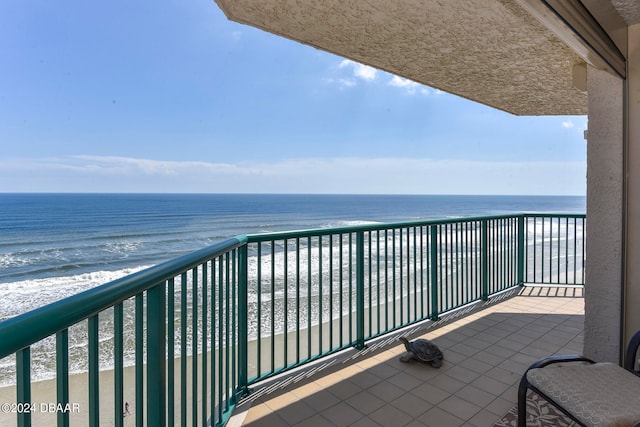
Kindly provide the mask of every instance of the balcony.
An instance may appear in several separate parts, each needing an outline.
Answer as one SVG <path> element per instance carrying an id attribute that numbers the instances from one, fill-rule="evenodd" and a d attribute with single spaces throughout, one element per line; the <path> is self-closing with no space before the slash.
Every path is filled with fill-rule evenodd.
<path id="1" fill-rule="evenodd" d="M 517 404 L 517 384 L 523 372 L 534 361 L 552 354 L 581 354 L 584 307 L 581 287 L 522 287 L 505 293 L 491 302 L 479 303 L 442 317 L 439 321 L 416 326 L 376 341 L 363 351 L 350 351 L 260 385 L 240 404 L 228 425 L 260 427 L 301 426 L 456 426 L 492 426 Z M 439 370 L 417 362 L 401 363 L 399 357 L 405 349 L 396 339 L 400 334 L 431 339 L 444 351 L 445 361 Z M 564 424 L 553 424 L 551 416 L 547 416 L 547 426 Z"/>
<path id="2" fill-rule="evenodd" d="M 510 401 L 508 392 L 529 361 L 567 348 L 579 352 L 585 255 L 585 215 L 524 214 L 373 225 L 240 236 L 90 290 L 0 323 L 1 378 L 12 378 L 14 386 L 0 390 L 0 396 L 17 410 L 2 414 L 1 425 L 118 425 L 226 425 L 238 404 L 256 400 L 244 422 L 251 423 L 270 418 L 292 425 L 314 417 L 359 412 L 359 419 L 376 420 L 375 402 L 393 405 L 413 421 L 429 409 L 443 416 L 458 403 L 467 409 L 451 413 L 464 422 L 493 415 Z M 432 338 L 445 350 L 446 363 L 439 371 L 412 364 L 399 365 L 397 335 L 406 331 Z M 264 384 L 300 369 L 314 373 L 304 389 L 282 395 L 265 393 Z M 539 288 L 521 287 L 526 283 L 563 285 L 572 298 L 505 297 Z M 306 392 L 306 399 L 331 396 L 340 400 L 338 409 L 317 414 L 318 404 L 287 401 Z M 69 410 L 30 412 L 29 402 L 50 403 Z M 438 386 L 436 397 L 420 387 L 426 380 Z M 336 424 L 347 426 L 349 414 L 344 415 Z M 410 402 L 419 403 L 424 411 L 417 414 Z M 375 399 L 366 397 L 379 384 Z M 564 313 L 565 305 L 572 305 L 573 312 Z"/>

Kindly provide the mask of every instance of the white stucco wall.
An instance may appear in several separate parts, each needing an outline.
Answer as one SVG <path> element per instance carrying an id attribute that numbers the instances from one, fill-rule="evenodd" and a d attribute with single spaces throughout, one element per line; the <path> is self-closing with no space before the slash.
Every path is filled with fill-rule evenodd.
<path id="1" fill-rule="evenodd" d="M 598 361 L 608 361 L 618 363 L 620 355 L 623 248 L 623 169 L 624 137 L 623 81 L 607 72 L 590 67 L 587 71 L 588 101 L 589 118 L 588 125 L 587 160 L 587 246 L 586 250 L 584 354 Z"/>

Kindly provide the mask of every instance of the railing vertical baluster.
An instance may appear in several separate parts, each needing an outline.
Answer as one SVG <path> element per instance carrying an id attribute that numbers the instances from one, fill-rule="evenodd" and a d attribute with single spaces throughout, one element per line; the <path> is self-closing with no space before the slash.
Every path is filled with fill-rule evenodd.
<path id="1" fill-rule="evenodd" d="M 237 314 L 238 296 L 238 250 L 233 250 L 231 254 L 231 310 L 231 334 L 232 338 L 231 353 L 231 376 L 233 388 L 237 390 L 237 366 L 238 354 L 237 356 L 238 342 Z M 233 397 L 231 399 L 234 405 L 237 401 L 237 398 Z"/>
<path id="2" fill-rule="evenodd" d="M 377 312 L 377 330 L 379 334 L 381 331 L 381 313 L 380 309 L 381 305 L 381 294 L 380 292 L 381 288 L 380 265 L 380 230 L 376 230 L 376 266 L 377 288 L 377 302 L 376 306 Z"/>
<path id="3" fill-rule="evenodd" d="M 533 282 L 537 282 L 537 256 L 538 258 L 537 242 L 538 230 L 537 232 L 538 224 L 538 217 L 533 217 L 534 225 L 533 224 L 534 229 L 533 236 L 533 250 L 532 248 L 533 254 Z"/>
<path id="4" fill-rule="evenodd" d="M 238 389 L 239 395 L 244 395 L 248 393 L 248 377 L 247 373 L 248 369 L 248 274 L 248 260 L 247 245 L 239 247 L 238 296 L 238 377 Z"/>
<path id="5" fill-rule="evenodd" d="M 438 285 L 438 267 L 437 269 L 438 261 L 438 225 L 432 225 L 429 227 L 430 241 L 431 263 L 431 309 L 430 318 L 433 320 L 439 320 L 439 307 L 438 303 L 439 299 Z"/>
<path id="6" fill-rule="evenodd" d="M 414 315 L 413 320 L 417 320 L 419 318 L 418 313 L 418 272 L 417 267 L 418 261 L 417 252 L 418 248 L 417 239 L 417 231 L 416 227 L 412 227 L 413 241 L 413 260 L 412 264 L 413 268 L 413 291 L 414 295 L 413 302 L 413 313 Z"/>
<path id="7" fill-rule="evenodd" d="M 198 273 L 198 267 L 194 267 L 191 271 L 192 285 L 192 297 L 191 318 L 192 322 L 191 329 L 191 395 L 191 422 L 192 426 L 197 426 L 198 412 Z"/>
<path id="8" fill-rule="evenodd" d="M 504 282 L 504 262 L 503 258 L 504 248 L 504 228 L 503 230 L 504 222 L 501 218 L 493 221 L 493 233 L 494 237 L 493 242 L 496 248 L 492 252 L 493 263 L 495 271 L 494 275 L 495 279 L 489 289 L 489 295 L 501 289 Z"/>
<path id="9" fill-rule="evenodd" d="M 228 397 L 228 388 L 225 388 L 226 374 L 225 366 L 228 366 L 228 360 L 226 356 L 226 336 L 225 331 L 227 307 L 225 299 L 226 289 L 226 279 L 225 270 L 227 263 L 222 255 L 218 259 L 218 322 L 218 382 L 217 419 L 221 420 L 224 412 L 226 409 L 224 402 L 227 395 Z"/>
<path id="10" fill-rule="evenodd" d="M 271 278 L 271 305 L 270 309 L 271 317 L 271 373 L 275 372 L 275 338 L 276 334 L 275 329 L 275 314 L 276 316 L 275 307 L 275 245 L 275 240 L 271 240 Z"/>
<path id="11" fill-rule="evenodd" d="M 143 294 L 141 293 L 135 296 L 135 380 L 136 384 L 135 391 L 135 398 L 136 426 L 140 427 L 143 426 L 144 420 L 144 400 L 143 402 L 144 390 L 143 382 L 144 374 L 144 339 L 143 335 L 144 325 L 144 320 L 143 315 L 144 307 Z"/>
<path id="12" fill-rule="evenodd" d="M 202 302 L 202 315 L 201 338 L 202 353 L 201 374 L 201 380 L 202 384 L 201 389 L 201 395 L 202 407 L 201 409 L 202 425 L 206 427 L 208 419 L 208 403 L 207 399 L 208 379 L 207 363 L 208 357 L 208 303 L 208 263 L 206 262 L 202 264 L 202 294 L 201 298 Z M 246 248 L 246 245 L 242 247 Z"/>
<path id="13" fill-rule="evenodd" d="M 483 283 L 483 300 L 487 300 L 486 299 L 490 292 L 490 286 L 493 281 L 492 280 L 495 276 L 496 272 L 495 265 L 495 257 L 494 255 L 496 250 L 495 237 L 495 227 L 490 227 L 489 220 L 485 221 L 486 225 L 486 245 L 484 246 L 486 249 L 485 253 L 487 262 L 487 279 L 485 283 Z"/>
<path id="14" fill-rule="evenodd" d="M 510 220 L 508 243 L 509 249 L 508 267 L 509 269 L 509 285 L 519 284 L 517 280 L 517 257 L 518 233 L 517 235 L 518 227 L 518 222 L 517 218 L 515 218 Z"/>
<path id="15" fill-rule="evenodd" d="M 524 237 L 524 246 L 523 265 L 524 263 L 523 270 L 523 283 L 528 283 L 530 275 L 529 274 L 529 270 L 530 238 L 529 232 L 530 222 L 530 217 L 525 215 L 524 218 L 524 227 L 522 230 Z M 535 235 L 534 238 L 535 241 Z"/>
<path id="16" fill-rule="evenodd" d="M 283 242 L 284 246 L 284 250 L 283 283 L 283 352 L 283 365 L 284 367 L 288 366 L 288 297 L 288 240 L 285 238 Z"/>
<path id="17" fill-rule="evenodd" d="M 463 274 L 462 272 L 463 280 L 463 284 L 464 294 L 467 301 L 471 301 L 476 300 L 474 296 L 470 289 L 471 289 L 472 278 L 470 274 L 470 259 L 469 253 L 470 249 L 469 234 L 469 223 L 465 221 L 462 225 L 461 234 L 461 238 L 462 246 L 461 251 Z"/>
<path id="18" fill-rule="evenodd" d="M 257 297 L 257 312 L 256 321 L 257 325 L 256 338 L 256 357 L 257 377 L 260 377 L 262 372 L 262 298 L 262 246 L 263 242 L 258 242 L 257 246 L 256 261 L 256 267 L 257 271 L 255 279 L 255 286 Z M 247 287 L 249 280 L 247 272 Z"/>
<path id="19" fill-rule="evenodd" d="M 392 318 L 393 320 L 392 327 L 398 326 L 397 322 L 396 295 L 396 230 L 395 228 L 391 230 L 392 232 L 392 257 L 391 261 L 392 275 L 392 295 L 393 293 L 391 304 L 392 302 Z"/>
<path id="20" fill-rule="evenodd" d="M 88 318 L 88 376 L 89 410 L 89 425 L 92 427 L 97 427 L 100 425 L 99 418 L 99 359 L 99 342 L 98 338 L 99 330 L 99 320 L 97 314 Z"/>
<path id="21" fill-rule="evenodd" d="M 295 360 L 297 365 L 300 361 L 300 294 L 300 267 L 301 263 L 300 256 L 300 239 L 296 237 L 295 242 L 295 248 L 296 268 L 295 275 L 296 279 L 295 294 L 295 303 L 296 307 L 295 312 L 296 317 L 295 340 L 296 356 Z"/>
<path id="22" fill-rule="evenodd" d="M 586 218 L 582 218 L 582 230 L 583 228 L 582 237 L 582 254 L 581 258 L 582 274 L 582 281 L 584 285 L 585 279 L 585 267 L 586 249 L 585 244 L 586 240 L 585 238 L 586 234 L 585 229 L 584 230 Z"/>
<path id="23" fill-rule="evenodd" d="M 564 279 L 563 284 L 569 284 L 571 280 L 570 279 L 570 268 L 571 258 L 570 253 L 571 231 L 570 218 L 566 216 L 564 236 L 565 246 L 563 251 L 564 261 L 564 267 L 563 265 L 564 273 Z"/>
<path id="24" fill-rule="evenodd" d="M 446 263 L 446 236 L 447 224 L 444 224 L 438 227 L 438 249 L 439 285 L 438 289 L 440 298 L 439 305 L 440 309 L 447 311 L 447 286 Z"/>
<path id="25" fill-rule="evenodd" d="M 578 241 L 577 232 L 578 222 L 578 218 L 573 218 L 573 227 L 574 227 L 573 231 L 574 235 L 573 244 L 573 275 L 574 279 L 573 284 L 578 284 L 578 269 L 577 271 L 578 266 L 577 249 Z M 581 278 L 582 284 L 583 282 Z"/>
<path id="26" fill-rule="evenodd" d="M 517 238 L 514 232 L 514 226 L 517 226 L 517 220 L 509 219 L 508 224 L 506 241 L 507 249 L 507 255 L 505 261 L 507 264 L 506 268 L 507 270 L 508 287 L 512 286 L 517 283 L 515 266 L 514 262 L 516 253 L 514 249 L 515 242 L 517 242 Z"/>
<path id="27" fill-rule="evenodd" d="M 19 404 L 29 404 L 32 402 L 31 395 L 31 367 L 30 346 L 16 352 L 16 402 Z M 17 411 L 17 423 L 18 427 L 31 427 L 31 413 L 28 411 Z"/>
<path id="28" fill-rule="evenodd" d="M 549 244 L 549 250 L 550 248 L 549 257 L 549 283 L 557 283 L 556 279 L 558 278 L 554 279 L 554 271 L 557 275 L 558 271 L 556 270 L 557 264 L 553 259 L 554 255 L 554 248 L 557 253 L 555 258 L 559 258 L 558 232 L 556 230 L 554 233 L 554 218 L 549 218 L 550 235 Z"/>
<path id="29" fill-rule="evenodd" d="M 565 268 L 564 266 L 565 274 L 565 283 L 569 283 L 569 254 L 568 256 L 569 250 L 569 217 L 565 218 L 565 252 L 564 250 L 565 256 Z"/>
<path id="30" fill-rule="evenodd" d="M 438 236 L 439 240 L 439 276 L 440 284 L 439 288 L 440 300 L 440 308 L 448 311 L 448 285 L 447 262 L 447 247 L 448 239 L 447 234 L 448 228 L 448 224 L 444 224 L 438 228 L 439 234 Z"/>
<path id="31" fill-rule="evenodd" d="M 509 235 L 508 239 L 509 251 L 508 266 L 509 264 L 509 285 L 512 286 L 519 283 L 517 279 L 517 260 L 518 252 L 517 254 L 518 242 L 518 218 L 514 218 L 510 220 Z"/>
<path id="32" fill-rule="evenodd" d="M 509 258 L 511 253 L 510 239 L 511 235 L 510 231 L 511 229 L 511 221 L 507 219 L 503 219 L 503 226 L 504 228 L 502 232 L 503 236 L 503 254 L 502 258 L 503 266 L 503 283 L 500 289 L 504 289 L 513 285 L 512 280 Z"/>
<path id="33" fill-rule="evenodd" d="M 334 329 L 333 324 L 334 324 L 333 305 L 333 253 L 333 234 L 329 234 L 329 239 L 329 301 L 329 347 L 328 345 L 329 350 L 333 350 L 334 346 L 334 338 L 333 333 Z"/>
<path id="34" fill-rule="evenodd" d="M 503 233 L 504 235 L 503 239 L 504 243 L 504 254 L 503 258 L 504 266 L 504 280 L 503 289 L 509 287 L 513 286 L 513 281 L 512 258 L 512 245 L 513 241 L 512 230 L 513 222 L 509 219 L 505 219 L 505 229 Z"/>
<path id="35" fill-rule="evenodd" d="M 460 224 L 456 222 L 455 227 L 455 248 L 454 255 L 456 274 L 456 290 L 457 298 L 456 305 L 461 305 L 464 298 L 463 281 L 464 277 L 460 275 L 462 271 L 460 264 L 461 259 L 460 254 Z"/>
<path id="36" fill-rule="evenodd" d="M 341 348 L 344 344 L 343 321 L 343 296 L 344 292 L 343 285 L 343 269 L 343 246 L 344 238 L 343 234 L 339 234 L 339 345 Z"/>
<path id="37" fill-rule="evenodd" d="M 364 232 L 359 230 L 356 234 L 356 317 L 356 323 L 357 335 L 355 347 L 360 350 L 365 349 L 365 328 L 364 326 L 365 320 L 364 271 L 365 273 L 364 264 L 365 257 L 364 250 Z"/>
<path id="38" fill-rule="evenodd" d="M 420 249 L 416 256 L 420 257 L 420 267 L 418 268 L 420 272 L 420 289 L 419 287 L 420 294 L 420 298 L 416 301 L 420 301 L 420 319 L 424 319 L 424 239 L 424 227 L 420 226 L 420 237 L 417 239 L 420 244 Z M 416 304 L 416 316 L 418 316 L 418 307 Z M 416 290 L 416 294 L 418 293 Z M 416 232 L 417 235 L 417 229 Z"/>
<path id="39" fill-rule="evenodd" d="M 57 403 L 65 407 L 69 402 L 69 357 L 68 334 L 68 329 L 64 329 L 56 334 L 56 385 Z M 57 423 L 58 427 L 69 427 L 69 411 L 58 411 L 57 416 Z"/>
<path id="40" fill-rule="evenodd" d="M 557 256 L 556 269 L 556 283 L 560 283 L 560 217 L 557 218 L 558 222 L 558 226 L 557 229 L 558 231 L 554 234 L 556 237 L 555 241 L 557 242 L 555 244 Z M 549 258 L 553 261 L 553 252 Z M 551 227 L 551 230 L 553 230 L 553 227 Z M 553 219 L 551 221 L 553 224 Z"/>
<path id="41" fill-rule="evenodd" d="M 368 272 L 368 298 L 369 296 L 368 305 L 368 336 L 373 336 L 373 295 L 372 272 L 373 266 L 372 259 L 372 238 L 373 232 L 369 229 L 367 236 L 367 240 L 368 254 L 367 258 Z"/>
<path id="42" fill-rule="evenodd" d="M 225 400 L 225 411 L 228 409 L 231 398 L 229 397 L 232 392 L 231 383 L 231 347 L 234 345 L 230 338 L 231 322 L 231 304 L 235 304 L 231 298 L 231 286 L 232 286 L 230 277 L 231 275 L 230 258 L 229 253 L 226 253 L 224 258 L 225 260 L 225 309 L 223 310 L 225 318 L 224 323 L 224 329 L 225 343 L 223 347 L 225 352 L 224 374 L 225 384 L 224 392 L 227 397 Z"/>
<path id="43" fill-rule="evenodd" d="M 123 343 L 123 327 L 124 323 L 123 316 L 123 304 L 120 303 L 114 306 L 114 422 L 116 427 L 122 427 L 124 424 L 124 381 L 123 370 L 124 366 L 123 357 L 124 350 Z"/>
<path id="44" fill-rule="evenodd" d="M 312 243 L 310 235 L 307 239 L 307 307 L 307 355 L 306 359 L 309 360 L 312 355 L 312 303 L 311 305 L 312 297 Z"/>
<path id="45" fill-rule="evenodd" d="M 444 255 L 444 265 L 446 281 L 445 290 L 447 297 L 446 299 L 447 303 L 446 308 L 450 309 L 455 306 L 454 298 L 453 283 L 454 276 L 452 272 L 453 266 L 453 241 L 452 243 L 453 237 L 452 232 L 453 228 L 453 224 L 445 224 L 445 235 Z"/>
<path id="46" fill-rule="evenodd" d="M 494 262 L 495 268 L 497 272 L 495 281 L 489 290 L 489 295 L 504 288 L 504 283 L 505 277 L 504 273 L 505 269 L 504 256 L 504 237 L 505 233 L 504 226 L 504 219 L 499 219 L 494 221 L 496 250 L 493 256 L 495 260 Z"/>
<path id="47" fill-rule="evenodd" d="M 385 330 L 389 330 L 389 292 L 388 257 L 388 229 L 385 229 L 384 236 L 385 241 L 384 246 L 384 256 L 385 262 L 384 266 L 385 286 Z"/>
<path id="48" fill-rule="evenodd" d="M 425 273 L 424 250 L 424 227 L 420 225 L 420 235 L 419 239 L 420 245 L 419 244 L 420 250 L 419 248 L 420 266 L 419 268 L 420 272 L 420 318 L 424 320 L 424 277 Z"/>
<path id="49" fill-rule="evenodd" d="M 147 295 L 147 419 L 148 425 L 162 427 L 166 425 L 166 359 L 165 355 L 166 349 L 166 293 L 165 282 L 164 282 L 148 290 Z"/>
<path id="50" fill-rule="evenodd" d="M 545 239 L 545 231 L 546 219 L 545 217 L 541 217 L 542 223 L 542 229 L 541 233 L 542 235 L 541 256 L 541 280 L 544 281 L 545 279 Z M 551 240 L 550 238 L 549 241 Z"/>
<path id="51" fill-rule="evenodd" d="M 318 258 L 319 262 L 318 271 L 318 314 L 318 350 L 319 354 L 323 354 L 323 254 L 322 250 L 323 244 L 323 237 L 318 235 Z"/>
<path id="52" fill-rule="evenodd" d="M 354 311 L 353 302 L 353 234 L 348 232 L 348 275 L 349 279 L 348 306 L 348 317 L 349 343 L 353 344 L 354 340 L 353 333 L 353 309 Z"/>
<path id="53" fill-rule="evenodd" d="M 411 286 L 411 277 L 412 273 L 411 264 L 411 228 L 407 226 L 406 231 L 406 278 L 407 300 L 407 322 L 404 324 L 409 324 L 412 320 L 411 314 L 412 312 Z"/>
<path id="54" fill-rule="evenodd" d="M 524 252 L 525 244 L 525 219 L 524 215 L 519 215 L 517 224 L 518 228 L 517 245 L 517 281 L 520 286 L 524 286 L 524 272 L 525 250 Z"/>
<path id="55" fill-rule="evenodd" d="M 222 363 L 216 352 L 216 335 L 217 331 L 216 326 L 216 310 L 218 309 L 217 294 L 217 288 L 219 285 L 219 278 L 216 277 L 217 259 L 215 258 L 211 260 L 210 268 L 211 282 L 210 312 L 211 325 L 210 354 L 210 360 L 211 364 L 210 369 L 210 376 L 211 390 L 209 398 L 211 426 L 215 426 L 215 421 L 217 416 L 216 411 L 216 396 L 221 394 L 221 390 L 216 388 L 216 375 L 217 377 L 216 367 Z M 169 390 L 173 389 L 173 385 L 172 383 Z"/>
<path id="56" fill-rule="evenodd" d="M 188 320 L 187 316 L 188 310 L 188 303 L 187 298 L 188 294 L 187 283 L 187 273 L 185 272 L 181 274 L 181 301 L 180 324 L 180 356 L 180 384 L 181 406 L 181 412 L 180 417 L 181 427 L 186 427 L 187 423 L 187 349 L 187 333 L 188 335 L 187 327 Z"/>
<path id="57" fill-rule="evenodd" d="M 491 249 L 490 254 L 492 277 L 493 280 L 490 279 L 487 294 L 489 295 L 499 288 L 502 270 L 501 265 L 501 237 L 500 220 L 491 220 L 491 234 L 490 243 Z"/>
<path id="58" fill-rule="evenodd" d="M 465 241 L 465 264 L 466 286 L 466 290 L 469 300 L 475 301 L 477 298 L 477 294 L 474 290 L 474 275 L 473 273 L 474 257 L 473 253 L 475 244 L 473 238 L 473 222 L 466 222 L 465 225 L 464 237 Z"/>
<path id="59" fill-rule="evenodd" d="M 175 278 L 171 277 L 168 281 L 167 300 L 167 388 L 167 426 L 173 427 L 175 423 L 175 352 L 174 348 L 175 344 Z"/>
<path id="60" fill-rule="evenodd" d="M 404 308 L 404 271 L 403 267 L 404 263 L 404 246 L 403 237 L 404 235 L 403 228 L 398 228 L 399 236 L 398 246 L 399 250 L 399 258 L 397 261 L 399 268 L 399 284 L 398 284 L 400 303 L 400 325 L 405 325 L 404 318 L 405 311 Z M 408 306 L 408 300 L 407 302 L 407 308 Z"/>
<path id="61" fill-rule="evenodd" d="M 488 245 L 488 227 L 487 220 L 483 219 L 481 223 L 481 252 L 482 288 L 482 300 L 484 301 L 488 300 L 488 254 L 489 250 Z"/>

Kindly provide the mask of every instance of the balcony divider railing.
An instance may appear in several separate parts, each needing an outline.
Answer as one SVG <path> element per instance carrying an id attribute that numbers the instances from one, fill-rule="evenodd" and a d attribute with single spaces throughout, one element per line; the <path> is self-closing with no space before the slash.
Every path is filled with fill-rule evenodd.
<path id="1" fill-rule="evenodd" d="M 95 288 L 4 321 L 0 323 L 0 381 L 6 384 L 0 421 L 1 425 L 59 425 L 124 425 L 125 417 L 133 417 L 136 425 L 224 425 L 241 395 L 248 393 L 251 384 L 349 347 L 364 348 L 368 340 L 424 320 L 437 320 L 441 314 L 524 283 L 583 285 L 585 215 L 524 214 L 486 217 L 368 225 L 240 236 Z M 39 380 L 54 377 L 53 392 Z"/>

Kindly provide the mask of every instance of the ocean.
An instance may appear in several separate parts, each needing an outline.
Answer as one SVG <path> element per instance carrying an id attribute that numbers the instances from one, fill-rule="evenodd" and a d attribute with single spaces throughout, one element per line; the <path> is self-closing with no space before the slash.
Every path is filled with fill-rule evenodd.
<path id="1" fill-rule="evenodd" d="M 585 196 L 490 196 L 426 195 L 290 195 L 268 194 L 0 194 L 0 287 L 4 301 L 0 308 L 0 321 L 45 304 L 207 246 L 236 235 L 384 222 L 392 222 L 518 213 L 584 213 L 586 208 Z"/>

